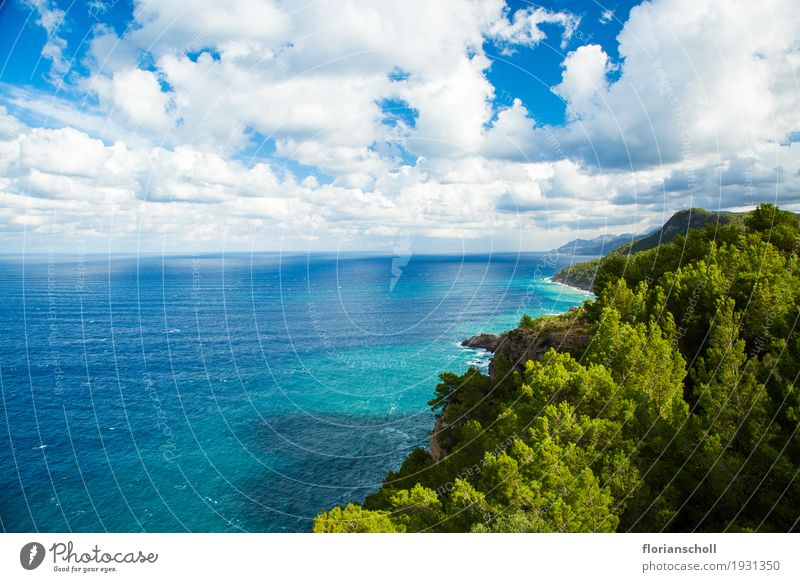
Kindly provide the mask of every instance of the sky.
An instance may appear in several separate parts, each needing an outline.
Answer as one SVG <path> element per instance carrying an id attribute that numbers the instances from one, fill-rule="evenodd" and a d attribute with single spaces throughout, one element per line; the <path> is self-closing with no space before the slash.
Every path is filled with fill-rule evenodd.
<path id="1" fill-rule="evenodd" d="M 546 250 L 578 237 L 646 232 L 683 207 L 743 211 L 765 201 L 800 211 L 800 13 L 794 0 L 701 0 L 504 2 L 499 0 L 310 1 L 240 0 L 0 0 L 0 252 L 386 251 L 410 247 L 415 252 L 512 252 Z"/>

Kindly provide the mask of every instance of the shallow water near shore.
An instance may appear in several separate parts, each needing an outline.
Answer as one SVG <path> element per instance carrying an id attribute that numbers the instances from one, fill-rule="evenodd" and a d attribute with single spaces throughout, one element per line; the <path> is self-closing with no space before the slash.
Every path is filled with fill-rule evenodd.
<path id="1" fill-rule="evenodd" d="M 0 448 L 0 526 L 7 531 L 309 531 L 315 514 L 336 504 L 362 500 L 414 447 L 426 447 L 434 419 L 427 405 L 441 372 L 487 366 L 489 354 L 458 345 L 468 335 L 512 329 L 524 312 L 534 316 L 564 312 L 591 295 L 545 280 L 575 258 L 535 254 L 387 257 L 365 254 L 265 254 L 117 257 L 50 255 L 0 258 L 1 383 Z"/>

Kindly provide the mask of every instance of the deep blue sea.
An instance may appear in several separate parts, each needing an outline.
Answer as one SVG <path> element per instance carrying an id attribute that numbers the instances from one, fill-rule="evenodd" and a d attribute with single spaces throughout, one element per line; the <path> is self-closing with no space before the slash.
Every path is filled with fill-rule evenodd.
<path id="1" fill-rule="evenodd" d="M 538 315 L 562 312 L 588 298 L 585 293 L 546 280 L 570 259 L 543 255 L 441 256 L 383 257 L 365 254 L 263 254 L 182 256 L 81 256 L 56 254 L 0 258 L 0 388 L 0 528 L 7 531 L 310 531 L 315 514 L 338 503 L 363 500 L 413 447 L 426 447 L 434 419 L 427 405 L 441 372 L 487 366 L 486 353 L 460 347 L 459 342 L 469 335 L 513 328 L 523 313 Z"/>

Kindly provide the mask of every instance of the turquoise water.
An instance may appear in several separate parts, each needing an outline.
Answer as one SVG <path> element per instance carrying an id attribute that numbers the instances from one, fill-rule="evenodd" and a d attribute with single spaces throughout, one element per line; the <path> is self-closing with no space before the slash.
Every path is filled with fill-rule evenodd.
<path id="1" fill-rule="evenodd" d="M 396 468 L 411 448 L 426 447 L 433 419 L 427 405 L 441 372 L 487 367 L 486 353 L 458 345 L 468 335 L 514 328 L 523 313 L 538 315 L 563 312 L 589 295 L 546 280 L 568 261 L 545 255 L 413 256 L 409 261 L 371 255 L 265 254 L 250 255 L 149 257 L 46 255 L 0 259 L 2 408 L 0 412 L 0 526 L 6 531 L 309 531 L 315 514 L 335 504 L 358 500 L 378 488 L 387 471 Z"/>

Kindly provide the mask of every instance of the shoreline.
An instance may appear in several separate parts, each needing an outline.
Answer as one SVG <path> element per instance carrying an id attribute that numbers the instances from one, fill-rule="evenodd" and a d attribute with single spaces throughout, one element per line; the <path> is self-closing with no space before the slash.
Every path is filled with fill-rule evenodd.
<path id="1" fill-rule="evenodd" d="M 546 282 L 576 290 L 582 293 L 591 295 L 596 298 L 596 296 L 593 291 L 579 287 L 566 283 L 559 281 L 557 281 L 553 278 L 559 273 L 557 273 L 551 277 L 549 277 L 542 280 Z"/>
<path id="2" fill-rule="evenodd" d="M 475 368 L 484 373 L 489 373 L 495 350 L 484 347 L 465 345 L 465 343 L 480 336 L 496 336 L 499 338 L 515 330 L 520 328 L 519 323 L 513 327 L 507 327 L 501 331 L 493 332 L 482 331 L 462 339 L 457 342 L 462 349 L 475 350 L 478 357 L 486 354 L 490 354 L 486 365 L 476 366 L 468 364 L 469 367 Z M 557 285 L 574 291 L 585 297 L 578 303 L 571 305 L 568 309 L 556 313 L 533 316 L 534 320 L 543 317 L 564 315 L 582 305 L 584 301 L 596 299 L 596 295 L 591 291 L 565 283 L 553 280 L 554 275 L 552 276 L 540 279 L 541 282 Z M 527 314 L 521 315 L 517 312 L 514 313 L 520 318 Z"/>
<path id="3" fill-rule="evenodd" d="M 556 280 L 555 277 L 559 275 L 563 270 L 563 269 L 548 279 L 548 281 L 551 283 L 564 286 L 570 288 L 578 290 L 582 292 L 591 294 L 595 296 L 594 292 L 589 288 L 585 288 L 579 287 L 575 285 L 561 281 Z M 594 282 L 594 279 L 591 281 Z"/>

